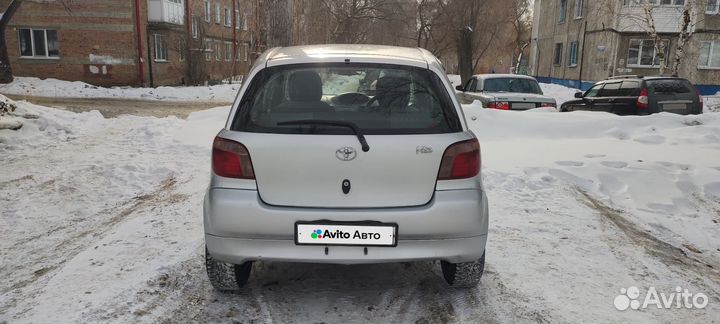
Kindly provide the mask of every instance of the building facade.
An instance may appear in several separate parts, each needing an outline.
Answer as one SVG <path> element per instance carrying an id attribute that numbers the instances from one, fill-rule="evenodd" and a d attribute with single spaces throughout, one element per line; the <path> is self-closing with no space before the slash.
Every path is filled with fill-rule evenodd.
<path id="1" fill-rule="evenodd" d="M 654 39 L 650 36 L 653 26 L 664 45 L 665 54 L 666 74 L 671 74 L 670 66 L 675 57 L 684 10 L 687 0 L 535 0 L 530 63 L 532 74 L 542 81 L 562 84 L 583 89 L 588 88 L 593 82 L 619 75 L 659 75 L 660 57 L 657 53 Z M 703 94 L 713 94 L 720 90 L 720 16 L 718 12 L 720 0 L 694 0 L 696 13 L 691 22 L 694 34 L 685 48 L 685 53 L 678 70 L 678 75 L 690 79 Z"/>
<path id="2" fill-rule="evenodd" d="M 12 18 L 6 31 L 7 46 L 14 75 L 80 81 L 103 86 L 127 85 L 147 86 L 211 83 L 244 75 L 251 64 L 249 20 L 252 16 L 252 0 L 94 0 L 49 1 L 25 0 Z M 11 0 L 0 0 L 0 7 L 7 8 Z"/>

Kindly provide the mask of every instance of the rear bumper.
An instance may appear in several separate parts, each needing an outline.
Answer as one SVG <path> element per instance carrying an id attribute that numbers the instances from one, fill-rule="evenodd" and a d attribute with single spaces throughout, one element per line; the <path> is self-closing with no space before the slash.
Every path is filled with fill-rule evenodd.
<path id="1" fill-rule="evenodd" d="M 270 260 L 296 262 L 357 263 L 370 263 L 438 259 L 454 262 L 462 262 L 478 259 L 484 251 L 488 230 L 488 206 L 486 196 L 482 190 L 458 190 L 436 191 L 431 202 L 423 206 L 402 208 L 348 209 L 303 208 L 270 206 L 262 202 L 256 190 L 244 190 L 213 188 L 207 191 L 204 204 L 204 224 L 208 251 L 215 257 L 228 262 L 239 263 L 248 260 Z M 297 246 L 294 242 L 295 223 L 299 221 L 320 221 L 372 221 L 398 224 L 398 247 L 368 247 L 368 255 L 364 255 L 364 247 L 345 247 L 331 246 L 326 256 L 324 246 Z"/>
<path id="2" fill-rule="evenodd" d="M 270 240 L 227 238 L 205 234 L 208 252 L 215 258 L 229 263 L 238 264 L 247 261 L 263 260 L 268 261 L 347 264 L 398 262 L 428 260 L 445 260 L 453 263 L 474 261 L 480 258 L 484 252 L 487 239 L 487 235 L 456 239 L 428 240 L 400 240 L 396 247 L 367 247 L 367 254 L 362 246 L 353 247 L 343 246 L 329 246 L 325 255 L 325 246 L 298 246 L 291 240 Z"/>

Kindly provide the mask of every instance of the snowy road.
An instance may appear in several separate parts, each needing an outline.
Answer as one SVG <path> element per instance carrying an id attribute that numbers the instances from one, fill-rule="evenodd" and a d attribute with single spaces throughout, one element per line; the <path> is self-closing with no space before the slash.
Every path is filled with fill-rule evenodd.
<path id="1" fill-rule="evenodd" d="M 208 178 L 210 140 L 225 121 L 227 107 L 192 113 L 188 119 L 125 116 L 105 120 L 96 112 L 76 113 L 22 103 L 21 108 L 41 115 L 18 132 L 0 131 L 0 238 L 0 323 L 91 322 L 161 322 L 390 323 L 487 322 L 491 323 L 668 322 L 718 322 L 720 311 L 720 163 L 720 113 L 693 117 L 664 114 L 647 117 L 621 117 L 594 113 L 502 112 L 465 107 L 468 119 L 481 140 L 484 176 L 491 206 L 491 222 L 486 271 L 479 288 L 468 291 L 447 289 L 434 263 L 416 263 L 346 266 L 256 262 L 248 288 L 240 295 L 226 295 L 212 290 L 204 274 L 201 202 Z M 710 300 L 705 309 L 674 309 L 616 310 L 612 303 L 622 288 L 631 286 L 670 292 L 677 286 L 708 295 Z"/>

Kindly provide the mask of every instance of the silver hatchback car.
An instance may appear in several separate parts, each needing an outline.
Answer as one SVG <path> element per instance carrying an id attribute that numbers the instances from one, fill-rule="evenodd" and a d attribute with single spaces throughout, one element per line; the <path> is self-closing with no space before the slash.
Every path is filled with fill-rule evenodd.
<path id="1" fill-rule="evenodd" d="M 488 228 L 488 205 L 480 174 L 480 150 L 478 140 L 468 128 L 460 105 L 438 59 L 423 49 L 361 45 L 318 45 L 270 49 L 256 60 L 232 107 L 227 123 L 214 140 L 212 152 L 212 176 L 204 201 L 204 220 L 207 272 L 213 286 L 220 290 L 238 290 L 248 281 L 253 261 L 266 260 L 271 261 L 349 264 L 439 260 L 444 278 L 452 287 L 476 286 L 483 272 Z"/>

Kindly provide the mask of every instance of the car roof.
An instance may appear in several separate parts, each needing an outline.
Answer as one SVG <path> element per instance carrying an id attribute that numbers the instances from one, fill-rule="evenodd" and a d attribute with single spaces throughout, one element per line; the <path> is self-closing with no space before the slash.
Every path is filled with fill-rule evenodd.
<path id="1" fill-rule="evenodd" d="M 473 75 L 473 77 L 485 79 L 498 78 L 518 78 L 535 80 L 535 78 L 534 77 L 520 74 L 498 74 L 492 73 L 494 74 L 481 74 Z"/>
<path id="2" fill-rule="evenodd" d="M 426 67 L 431 64 L 439 63 L 435 57 L 424 49 L 381 45 L 353 44 L 326 44 L 324 45 L 313 45 L 282 47 L 273 48 L 267 51 L 257 59 L 256 63 L 267 66 L 297 63 L 330 62 L 340 59 L 340 62 L 347 60 L 353 61 L 372 62 L 383 63 L 381 62 L 413 65 Z"/>

